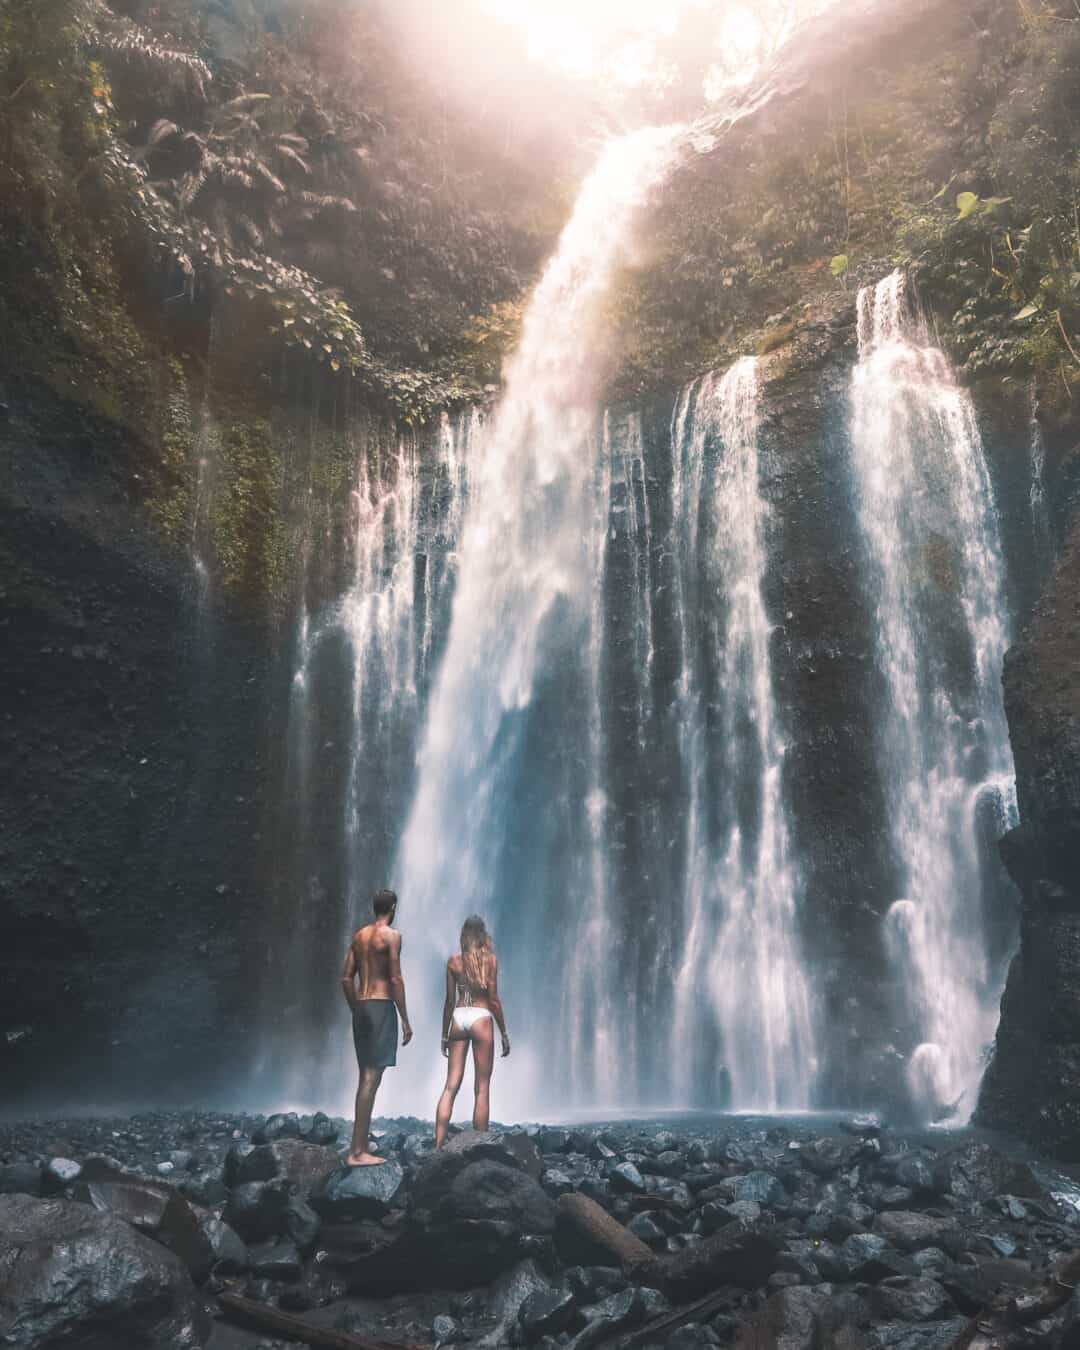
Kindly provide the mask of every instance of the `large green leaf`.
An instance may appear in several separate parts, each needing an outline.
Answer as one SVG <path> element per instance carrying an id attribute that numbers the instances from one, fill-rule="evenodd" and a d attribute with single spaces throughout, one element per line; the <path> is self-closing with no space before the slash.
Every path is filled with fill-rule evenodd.
<path id="1" fill-rule="evenodd" d="M 830 266 L 830 271 L 833 276 L 838 278 L 843 276 L 849 268 L 849 258 L 847 254 L 840 254 L 835 256 L 831 259 Z"/>

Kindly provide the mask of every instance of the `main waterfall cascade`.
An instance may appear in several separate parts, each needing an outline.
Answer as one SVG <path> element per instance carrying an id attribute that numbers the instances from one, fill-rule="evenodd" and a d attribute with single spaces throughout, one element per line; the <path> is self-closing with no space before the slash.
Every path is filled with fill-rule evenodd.
<path id="1" fill-rule="evenodd" d="M 774 1111 L 832 1105 L 837 1082 L 858 1086 L 865 1067 L 894 1104 L 905 1093 L 926 1116 L 965 1118 L 973 1105 L 1016 921 L 992 846 L 1016 810 L 999 678 L 1006 639 L 1003 570 L 991 485 L 970 402 L 915 320 L 899 273 L 859 297 L 859 363 L 851 379 L 850 435 L 821 441 L 831 484 L 851 471 L 852 499 L 835 501 L 863 544 L 854 575 L 867 596 L 825 640 L 854 643 L 875 619 L 876 676 L 845 654 L 855 689 L 843 738 L 876 740 L 864 770 L 881 781 L 886 830 L 860 850 L 874 876 L 851 876 L 848 903 L 886 892 L 887 1012 L 862 1023 L 853 973 L 877 957 L 817 931 L 824 902 L 806 803 L 789 748 L 820 732 L 823 705 L 793 673 L 803 656 L 788 612 L 798 601 L 782 546 L 794 521 L 827 552 L 834 527 L 807 505 L 774 428 L 766 364 L 748 358 L 692 382 L 668 408 L 601 408 L 604 295 L 631 237 L 634 212 L 673 154 L 673 134 L 651 132 L 612 146 L 587 184 L 530 309 L 502 399 L 491 412 L 448 415 L 433 433 L 396 437 L 367 423 L 345 426 L 349 525 L 309 485 L 293 553 L 298 590 L 276 886 L 288 940 L 273 957 L 262 1080 L 268 1101 L 348 1109 L 356 1071 L 336 974 L 350 931 L 367 917 L 370 890 L 386 882 L 398 889 L 409 1005 L 417 1035 L 380 1094 L 381 1111 L 430 1114 L 443 1068 L 437 1050 L 444 963 L 467 913 L 482 912 L 494 931 L 515 1052 L 498 1070 L 495 1113 L 505 1118 L 678 1106 Z"/>
<path id="2" fill-rule="evenodd" d="M 681 395 L 673 419 L 673 513 L 678 573 L 681 669 L 679 688 L 680 746 L 687 789 L 683 939 L 676 982 L 673 1062 L 683 1065 L 678 1085 L 682 1100 L 726 1101 L 736 1109 L 804 1109 L 810 1104 L 817 1061 L 810 984 L 800 950 L 798 862 L 792 857 L 783 779 L 784 744 L 774 696 L 769 646 L 771 627 L 762 588 L 768 563 L 765 535 L 766 506 L 759 489 L 758 396 L 756 361 L 745 357 L 722 376 L 708 375 Z M 716 688 L 710 694 L 695 632 L 702 621 L 715 657 Z M 718 706 L 718 728 L 707 736 L 704 704 L 710 697 Z M 722 763 L 721 773 L 710 772 L 710 760 Z"/>
<path id="3" fill-rule="evenodd" d="M 885 682 L 878 749 L 895 857 L 897 897 L 886 918 L 888 943 L 901 972 L 906 1005 L 900 1014 L 915 1030 L 907 1077 L 914 1097 L 929 1114 L 964 1122 L 972 1112 L 997 1016 L 1005 963 L 1016 935 L 1006 915 L 995 912 L 986 844 L 1016 821 L 1013 767 L 1001 691 L 1001 669 L 1008 638 L 1003 565 L 993 493 L 971 399 L 957 383 L 942 352 L 931 347 L 912 309 L 901 271 L 858 295 L 859 360 L 852 381 L 851 453 L 858 515 L 866 550 L 866 583 L 877 610 L 877 662 Z"/>

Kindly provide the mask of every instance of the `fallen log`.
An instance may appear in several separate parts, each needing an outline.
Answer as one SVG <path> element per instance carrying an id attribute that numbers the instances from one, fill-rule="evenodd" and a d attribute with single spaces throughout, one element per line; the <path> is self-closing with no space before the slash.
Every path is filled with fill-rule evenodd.
<path id="1" fill-rule="evenodd" d="M 556 1245 L 568 1264 L 617 1264 L 629 1275 L 655 1258 L 649 1247 L 590 1198 L 579 1193 L 568 1193 L 559 1197 L 556 1234 Z"/>
<path id="2" fill-rule="evenodd" d="M 430 1348 L 412 1343 L 398 1343 L 375 1339 L 356 1333 L 315 1326 L 298 1317 L 230 1292 L 218 1294 L 218 1300 L 225 1314 L 241 1324 L 313 1347 L 317 1350 L 430 1350 Z"/>

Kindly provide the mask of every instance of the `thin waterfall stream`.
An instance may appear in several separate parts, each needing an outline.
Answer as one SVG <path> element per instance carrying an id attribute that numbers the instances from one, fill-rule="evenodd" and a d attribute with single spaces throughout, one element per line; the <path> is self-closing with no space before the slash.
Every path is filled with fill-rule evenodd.
<path id="1" fill-rule="evenodd" d="M 994 498 L 972 401 L 956 382 L 945 355 L 931 345 L 915 313 L 903 273 L 898 270 L 858 296 L 859 359 L 852 378 L 851 448 L 858 517 L 865 542 L 868 586 L 877 614 L 877 662 L 885 683 L 879 730 L 879 758 L 888 804 L 898 892 L 886 919 L 887 941 L 904 978 L 903 1011 L 916 1033 L 908 1070 L 910 1089 L 925 1110 L 937 1116 L 966 1122 L 972 1111 L 996 1022 L 1007 952 L 991 949 L 992 920 L 982 878 L 986 810 L 994 837 L 1016 822 L 1013 765 L 1001 693 L 1002 663 L 1008 640 L 1004 571 Z"/>

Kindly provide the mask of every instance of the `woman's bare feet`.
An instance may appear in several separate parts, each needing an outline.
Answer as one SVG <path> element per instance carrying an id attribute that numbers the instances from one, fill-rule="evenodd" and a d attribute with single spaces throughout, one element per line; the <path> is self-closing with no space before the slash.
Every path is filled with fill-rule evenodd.
<path id="1" fill-rule="evenodd" d="M 365 1153 L 356 1154 L 350 1153 L 347 1159 L 347 1166 L 370 1166 L 383 1164 L 387 1161 L 385 1158 L 365 1152 Z"/>

